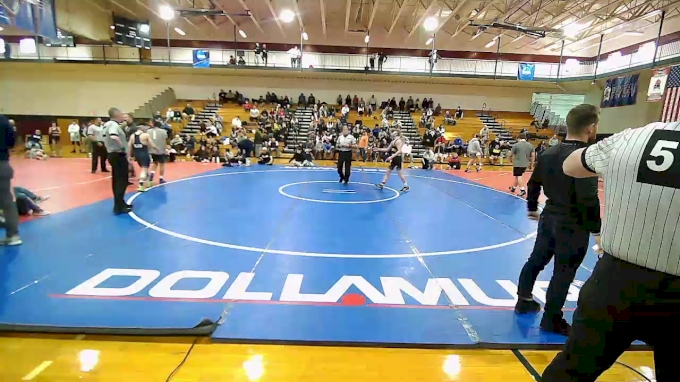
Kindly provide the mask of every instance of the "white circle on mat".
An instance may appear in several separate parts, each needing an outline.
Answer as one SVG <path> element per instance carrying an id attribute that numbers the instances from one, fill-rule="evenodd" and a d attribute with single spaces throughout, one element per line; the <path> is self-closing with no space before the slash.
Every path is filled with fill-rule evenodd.
<path id="1" fill-rule="evenodd" d="M 398 198 L 401 194 L 396 190 L 385 185 L 383 189 L 393 192 L 394 194 L 387 198 L 372 200 L 343 201 L 338 201 L 307 198 L 289 194 L 284 191 L 288 187 L 297 185 L 306 184 L 329 183 L 337 184 L 339 182 L 333 181 L 328 181 L 324 180 L 322 181 L 307 181 L 291 183 L 281 186 L 278 191 L 281 194 L 287 197 L 304 201 L 321 203 L 334 204 L 363 204 L 383 202 L 392 200 Z M 374 184 L 357 182 L 353 182 L 349 185 L 360 185 L 375 186 Z"/>
<path id="2" fill-rule="evenodd" d="M 391 258 L 409 258 L 461 254 L 485 251 L 504 247 L 520 243 L 536 236 L 536 231 L 517 239 L 487 246 L 455 250 L 431 252 L 420 252 L 414 251 L 410 253 L 396 254 L 374 254 L 318 253 L 310 252 L 282 250 L 238 245 L 213 241 L 189 236 L 162 228 L 139 217 L 133 211 L 128 214 L 134 220 L 148 228 L 173 237 L 207 245 L 251 252 L 298 256 L 330 258 L 359 258 L 368 259 Z M 310 171 L 303 169 L 297 171 L 287 170 L 269 170 L 239 171 L 209 174 L 181 179 L 157 185 L 147 190 L 151 190 L 155 188 L 162 187 L 177 183 L 204 178 L 223 176 L 277 172 L 289 172 Z M 484 189 L 523 200 L 523 199 L 492 188 L 477 184 L 441 178 L 411 175 L 410 177 L 454 183 L 477 188 Z M 128 199 L 127 203 L 132 203 L 142 192 L 137 192 Z M 381 172 L 365 172 L 371 174 L 383 176 Z"/>

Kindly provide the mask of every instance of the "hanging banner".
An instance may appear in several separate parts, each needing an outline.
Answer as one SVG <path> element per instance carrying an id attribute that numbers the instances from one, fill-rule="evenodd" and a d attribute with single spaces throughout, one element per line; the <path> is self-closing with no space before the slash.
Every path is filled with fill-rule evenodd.
<path id="1" fill-rule="evenodd" d="M 209 68 L 210 66 L 209 50 L 193 50 L 193 67 L 198 68 Z"/>
<path id="2" fill-rule="evenodd" d="M 663 98 L 663 96 L 670 71 L 669 67 L 659 69 L 654 69 L 652 75 L 649 86 L 647 94 L 647 102 L 660 102 Z"/>
<path id="3" fill-rule="evenodd" d="M 639 74 L 634 74 L 636 75 L 624 76 L 606 80 L 601 104 L 601 108 L 634 105 L 636 102 L 638 87 Z"/>
<path id="4" fill-rule="evenodd" d="M 530 81 L 534 80 L 535 68 L 535 64 L 531 63 L 521 63 L 519 64 L 518 73 L 518 80 Z"/>

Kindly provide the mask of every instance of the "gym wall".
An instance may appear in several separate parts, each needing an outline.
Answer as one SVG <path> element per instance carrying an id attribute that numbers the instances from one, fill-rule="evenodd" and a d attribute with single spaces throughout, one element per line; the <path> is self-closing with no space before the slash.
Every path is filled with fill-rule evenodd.
<path id="1" fill-rule="evenodd" d="M 301 92 L 308 96 L 310 92 L 324 102 L 335 103 L 339 93 L 343 97 L 356 95 L 367 100 L 374 94 L 379 102 L 393 96 L 397 98 L 411 96 L 415 98 L 431 97 L 445 109 L 452 109 L 459 106 L 467 110 L 481 110 L 484 106 L 499 111 L 529 111 L 533 92 L 564 92 L 554 84 L 547 83 L 481 79 L 411 77 L 392 75 L 366 75 L 362 73 L 333 73 L 319 72 L 305 73 L 271 70 L 197 69 L 181 67 L 157 67 L 141 65 L 122 65 L 39 63 L 0 63 L 0 112 L 13 115 L 104 116 L 111 105 L 130 111 L 142 105 L 154 96 L 169 87 L 174 89 L 177 99 L 209 99 L 221 89 L 239 91 L 249 97 L 258 97 L 269 91 L 281 96 L 287 95 L 296 100 Z M 566 91 L 574 93 L 573 82 Z"/>

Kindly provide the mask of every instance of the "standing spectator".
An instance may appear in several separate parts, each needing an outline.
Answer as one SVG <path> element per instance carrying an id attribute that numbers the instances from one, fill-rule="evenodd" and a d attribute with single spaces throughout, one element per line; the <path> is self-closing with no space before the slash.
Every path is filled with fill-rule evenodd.
<path id="1" fill-rule="evenodd" d="M 56 157 L 61 155 L 61 145 L 60 141 L 61 137 L 61 129 L 56 122 L 52 122 L 52 123 L 48 130 L 48 135 L 50 142 L 50 148 L 52 152 L 52 157 Z"/>
<path id="2" fill-rule="evenodd" d="M 295 46 L 289 50 L 288 49 L 288 53 L 290 58 L 291 65 L 291 69 L 297 67 L 297 62 L 300 55 L 300 49 L 296 46 Z"/>
<path id="3" fill-rule="evenodd" d="M 256 129 L 255 131 L 254 129 L 254 149 L 255 147 L 254 155 L 255 157 L 259 157 L 262 149 L 263 139 L 262 133 L 261 133 L 260 129 Z"/>
<path id="4" fill-rule="evenodd" d="M 4 115 L 0 115 L 0 209 L 2 209 L 5 221 L 6 237 L 4 240 L 0 241 L 0 245 L 11 246 L 15 246 L 23 243 L 19 236 L 18 225 L 18 213 L 12 189 L 11 183 L 14 173 L 12 168 L 9 163 L 10 151 L 14 146 L 15 141 L 13 128 L 10 126 L 9 121 Z"/>
<path id="5" fill-rule="evenodd" d="M 266 67 L 268 63 L 268 49 L 266 44 L 262 44 L 260 52 L 261 57 L 263 62 L 265 66 Z"/>
<path id="6" fill-rule="evenodd" d="M 92 161 L 91 173 L 96 173 L 97 167 L 97 162 L 99 159 L 101 172 L 105 173 L 109 172 L 106 167 L 107 153 L 104 141 L 104 131 L 101 118 L 97 118 L 88 126 L 87 135 L 91 141 Z"/>
<path id="7" fill-rule="evenodd" d="M 383 69 L 383 65 L 386 61 L 387 60 L 387 56 L 384 52 L 380 52 L 379 56 L 378 65 L 379 71 L 382 71 Z"/>
<path id="8" fill-rule="evenodd" d="M 71 153 L 76 153 L 76 147 L 77 145 L 79 149 L 80 147 L 80 127 L 77 120 L 73 120 L 71 124 L 68 126 L 67 131 L 69 135 L 73 150 L 72 149 Z"/>
<path id="9" fill-rule="evenodd" d="M 132 211 L 132 206 L 126 203 L 124 199 L 124 195 L 128 185 L 128 174 L 129 166 L 126 153 L 127 141 L 124 128 L 127 124 L 123 114 L 118 108 L 110 108 L 108 114 L 111 119 L 104 125 L 105 139 L 105 144 L 108 155 L 109 162 L 112 168 L 112 185 L 114 200 L 114 206 L 113 210 L 114 214 L 123 214 Z"/>
<path id="10" fill-rule="evenodd" d="M 460 106 L 458 106 L 455 113 L 455 118 L 458 119 L 463 119 L 463 111 Z"/>
<path id="11" fill-rule="evenodd" d="M 437 62 L 438 59 L 441 58 L 436 49 L 434 49 L 429 53 L 428 57 L 428 61 L 430 66 L 429 69 L 430 73 L 432 73 L 434 67 Z"/>
<path id="12" fill-rule="evenodd" d="M 370 66 L 370 70 L 373 71 L 375 68 L 375 62 L 377 57 L 377 53 L 373 53 L 375 54 L 370 55 L 369 62 Z"/>

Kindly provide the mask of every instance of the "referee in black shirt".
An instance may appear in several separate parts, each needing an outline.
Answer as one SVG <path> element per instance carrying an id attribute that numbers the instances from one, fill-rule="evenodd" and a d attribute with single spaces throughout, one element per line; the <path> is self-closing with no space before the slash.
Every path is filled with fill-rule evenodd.
<path id="1" fill-rule="evenodd" d="M 543 316 L 540 325 L 542 330 L 568 335 L 571 327 L 563 318 L 562 311 L 570 285 L 587 252 L 591 233 L 599 240 L 601 222 L 597 178 L 579 179 L 567 176 L 562 170 L 563 162 L 573 152 L 595 141 L 599 119 L 597 110 L 593 105 L 583 104 L 573 108 L 566 117 L 567 129 L 567 137 L 562 143 L 545 151 L 540 157 L 528 183 L 528 214 L 530 218 L 539 220 L 537 236 L 532 253 L 521 271 L 518 288 L 518 301 L 515 309 L 517 313 L 527 313 L 540 311 L 540 305 L 533 299 L 532 291 L 538 275 L 554 257 L 554 268 L 547 292 Z M 537 210 L 541 187 L 547 198 L 546 205 L 539 219 Z"/>
<path id="2" fill-rule="evenodd" d="M 542 374 L 544 382 L 579 381 L 595 381 L 637 339 L 653 347 L 657 382 L 679 381 L 677 348 L 680 337 L 678 326 L 680 322 L 680 122 L 670 123 L 654 123 L 642 128 L 629 129 L 571 154 L 563 164 L 564 172 L 574 177 L 602 177 L 605 185 L 605 215 L 603 221 L 601 247 L 603 252 L 590 277 L 580 291 L 578 305 L 573 318 L 573 329 L 563 349 Z"/>

